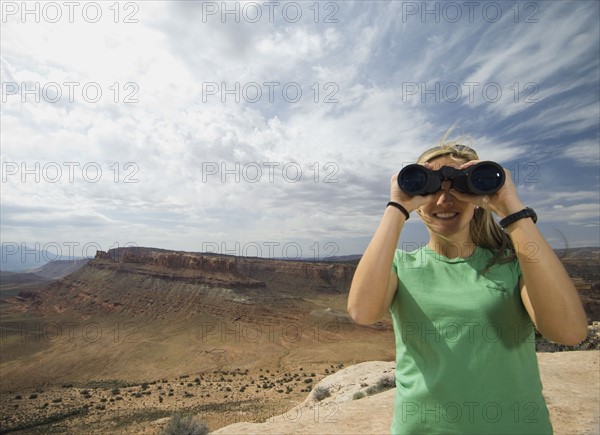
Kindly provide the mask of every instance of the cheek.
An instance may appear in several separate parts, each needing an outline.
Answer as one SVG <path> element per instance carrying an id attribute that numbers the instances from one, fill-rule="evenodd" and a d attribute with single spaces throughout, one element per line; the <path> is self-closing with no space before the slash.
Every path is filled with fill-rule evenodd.
<path id="1" fill-rule="evenodd" d="M 475 206 L 468 207 L 470 208 L 465 209 L 464 214 L 465 218 L 470 221 L 471 220 L 474 218 L 475 210 Z"/>

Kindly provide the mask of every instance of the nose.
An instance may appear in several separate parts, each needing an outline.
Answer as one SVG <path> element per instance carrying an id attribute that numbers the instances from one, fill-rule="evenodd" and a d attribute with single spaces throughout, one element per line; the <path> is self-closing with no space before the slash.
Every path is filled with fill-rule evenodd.
<path id="1" fill-rule="evenodd" d="M 443 181 L 441 184 L 441 189 L 438 193 L 438 197 L 436 203 L 438 206 L 442 206 L 447 205 L 453 203 L 455 198 L 449 191 L 451 187 L 451 183 L 448 181 Z"/>

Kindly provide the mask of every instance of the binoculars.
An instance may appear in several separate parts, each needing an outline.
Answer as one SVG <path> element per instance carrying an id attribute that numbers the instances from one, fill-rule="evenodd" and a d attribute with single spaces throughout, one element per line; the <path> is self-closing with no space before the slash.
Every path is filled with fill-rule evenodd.
<path id="1" fill-rule="evenodd" d="M 420 164 L 411 164 L 403 168 L 400 172 L 397 180 L 400 188 L 405 192 L 411 196 L 432 194 L 440 190 L 442 181 L 450 181 L 452 188 L 459 192 L 480 195 L 486 195 L 494 193 L 502 187 L 505 181 L 505 174 L 503 168 L 497 163 L 490 161 L 484 161 L 472 166 L 461 170 L 448 166 L 444 166 L 437 170 L 431 170 Z"/>

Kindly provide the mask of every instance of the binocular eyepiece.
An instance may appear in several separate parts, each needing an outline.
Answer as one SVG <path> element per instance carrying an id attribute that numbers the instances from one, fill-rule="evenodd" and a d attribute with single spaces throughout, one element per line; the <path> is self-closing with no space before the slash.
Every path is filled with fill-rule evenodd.
<path id="1" fill-rule="evenodd" d="M 472 166 L 461 170 L 448 166 L 444 166 L 437 170 L 431 170 L 420 164 L 411 164 L 403 168 L 400 172 L 397 180 L 399 186 L 403 191 L 412 196 L 432 194 L 440 190 L 442 181 L 450 181 L 453 188 L 457 191 L 463 193 L 469 193 L 479 195 L 486 195 L 494 193 L 502 187 L 505 181 L 505 174 L 503 168 L 497 163 L 490 161 L 484 161 Z"/>

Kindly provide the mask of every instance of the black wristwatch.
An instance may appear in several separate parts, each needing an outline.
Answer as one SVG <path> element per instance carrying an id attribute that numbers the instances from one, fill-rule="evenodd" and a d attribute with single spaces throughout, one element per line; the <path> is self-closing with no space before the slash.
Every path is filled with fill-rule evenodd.
<path id="1" fill-rule="evenodd" d="M 534 210 L 528 207 L 520 211 L 507 216 L 499 221 L 499 225 L 506 230 L 508 226 L 517 221 L 524 218 L 531 217 L 534 223 L 538 222 L 537 221 L 537 216 Z"/>

